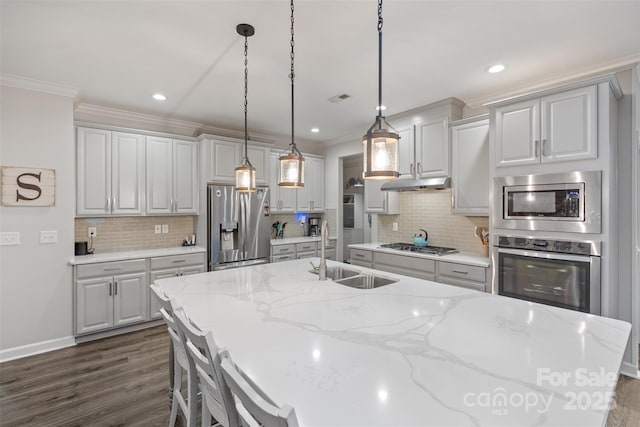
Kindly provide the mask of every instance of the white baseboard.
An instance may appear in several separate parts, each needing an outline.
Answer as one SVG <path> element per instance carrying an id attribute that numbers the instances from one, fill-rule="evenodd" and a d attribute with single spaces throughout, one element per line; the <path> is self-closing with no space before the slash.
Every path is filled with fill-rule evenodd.
<path id="1" fill-rule="evenodd" d="M 621 374 L 628 376 L 633 378 L 640 379 L 640 371 L 637 367 L 632 364 L 627 362 L 623 362 L 621 368 Z"/>
<path id="2" fill-rule="evenodd" d="M 56 339 L 44 341 L 8 349 L 0 351 L 0 363 L 51 351 L 76 345 L 75 340 L 73 336 L 69 336 Z"/>

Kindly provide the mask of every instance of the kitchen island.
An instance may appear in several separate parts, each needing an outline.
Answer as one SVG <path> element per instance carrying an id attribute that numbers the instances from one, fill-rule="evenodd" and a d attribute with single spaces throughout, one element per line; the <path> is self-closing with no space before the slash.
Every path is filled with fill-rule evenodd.
<path id="1" fill-rule="evenodd" d="M 364 268 L 357 269 L 399 281 L 376 289 L 356 289 L 329 281 L 320 281 L 310 270 L 309 260 L 297 260 L 166 279 L 156 281 L 201 327 L 211 329 L 218 345 L 228 349 L 234 361 L 279 404 L 287 403 L 295 407 L 301 426 L 506 425 L 602 426 L 606 423 L 609 399 L 614 393 L 623 353 L 630 333 L 630 325 L 620 321 Z M 328 266 L 353 267 L 329 261 Z"/>

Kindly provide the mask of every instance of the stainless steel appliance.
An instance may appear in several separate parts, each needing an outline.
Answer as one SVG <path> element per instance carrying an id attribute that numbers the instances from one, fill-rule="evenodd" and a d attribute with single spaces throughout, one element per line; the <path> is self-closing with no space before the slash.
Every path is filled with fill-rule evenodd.
<path id="1" fill-rule="evenodd" d="M 507 229 L 551 231 L 587 233 L 601 233 L 601 171 L 587 171 L 556 174 L 532 175 L 505 177 L 495 177 L 493 183 L 493 227 Z"/>
<path id="2" fill-rule="evenodd" d="M 269 189 L 265 187 L 258 187 L 255 193 L 246 193 L 236 192 L 233 185 L 225 185 L 209 184 L 207 193 L 208 213 L 207 223 L 208 231 L 208 240 L 207 244 L 209 268 L 210 271 L 268 262 L 270 253 L 270 237 L 271 225 L 269 219 Z"/>
<path id="3" fill-rule="evenodd" d="M 385 248 L 390 249 L 407 252 L 411 252 L 429 254 L 440 256 L 449 254 L 458 253 L 458 250 L 452 248 L 433 246 L 418 246 L 411 243 L 390 243 L 380 245 L 381 248 Z"/>
<path id="4" fill-rule="evenodd" d="M 492 253 L 493 271 L 493 293 L 593 314 L 600 314 L 601 287 L 600 276 L 600 242 L 541 239 L 531 237 L 495 236 Z"/>
<path id="5" fill-rule="evenodd" d="M 321 218 L 317 217 L 309 217 L 308 236 L 319 236 L 320 234 L 320 222 Z"/>

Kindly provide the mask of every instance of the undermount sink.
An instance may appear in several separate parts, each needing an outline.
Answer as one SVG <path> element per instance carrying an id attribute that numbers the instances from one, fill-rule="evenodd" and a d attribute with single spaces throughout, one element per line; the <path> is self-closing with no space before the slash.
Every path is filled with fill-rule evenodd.
<path id="1" fill-rule="evenodd" d="M 361 273 L 356 270 L 351 270 L 340 267 L 327 267 L 327 278 L 334 281 L 355 276 L 359 275 Z M 318 270 L 315 269 L 310 271 L 311 273 L 318 274 Z"/>
<path id="2" fill-rule="evenodd" d="M 380 287 L 391 284 L 397 282 L 397 280 L 376 276 L 369 275 L 359 275 L 347 278 L 334 281 L 337 282 L 336 283 L 355 288 L 362 289 L 371 289 Z"/>

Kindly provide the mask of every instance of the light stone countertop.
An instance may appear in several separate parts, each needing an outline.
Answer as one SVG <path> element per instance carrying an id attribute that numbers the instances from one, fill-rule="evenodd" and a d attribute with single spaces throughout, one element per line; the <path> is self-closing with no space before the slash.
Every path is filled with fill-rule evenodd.
<path id="1" fill-rule="evenodd" d="M 406 251 L 402 251 L 379 247 L 385 243 L 378 242 L 374 243 L 352 244 L 347 246 L 350 248 L 360 249 L 393 254 L 420 258 L 424 258 L 436 260 L 483 267 L 490 267 L 491 263 L 489 258 L 465 253 L 459 253 L 439 256 Z"/>
<path id="2" fill-rule="evenodd" d="M 371 272 L 400 281 L 387 286 L 365 291 L 322 280 L 309 272 L 309 258 L 159 280 L 158 284 L 181 305 L 200 327 L 211 330 L 218 346 L 228 349 L 234 361 L 277 403 L 293 405 L 301 426 L 408 426 L 427 425 L 450 426 L 605 426 L 608 410 L 602 401 L 613 393 L 631 326 L 626 322 L 442 284 L 328 261 L 328 265 Z"/>
<path id="3" fill-rule="evenodd" d="M 131 251 L 104 253 L 80 256 L 74 256 L 69 262 L 70 265 L 76 265 L 97 263 L 104 262 L 119 261 L 144 258 L 158 257 L 162 256 L 181 255 L 197 253 L 206 253 L 206 249 L 198 246 L 189 246 L 181 247 L 173 247 L 157 249 L 152 249 Z"/>

